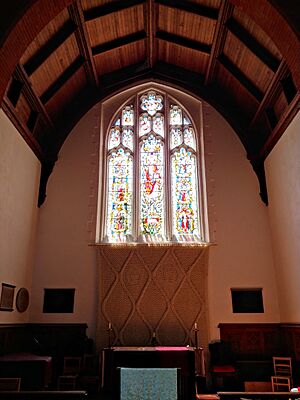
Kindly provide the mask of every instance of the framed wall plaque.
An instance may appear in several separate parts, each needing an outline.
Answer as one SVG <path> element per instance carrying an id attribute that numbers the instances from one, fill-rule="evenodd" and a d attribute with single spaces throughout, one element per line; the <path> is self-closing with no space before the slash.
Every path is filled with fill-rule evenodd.
<path id="1" fill-rule="evenodd" d="M 0 302 L 0 310 L 3 311 L 13 311 L 13 306 L 14 296 L 15 286 L 10 284 L 2 283 L 2 288 Z"/>
<path id="2" fill-rule="evenodd" d="M 27 289 L 23 287 L 18 290 L 16 298 L 16 307 L 19 312 L 24 312 L 27 310 L 29 303 L 29 293 Z"/>

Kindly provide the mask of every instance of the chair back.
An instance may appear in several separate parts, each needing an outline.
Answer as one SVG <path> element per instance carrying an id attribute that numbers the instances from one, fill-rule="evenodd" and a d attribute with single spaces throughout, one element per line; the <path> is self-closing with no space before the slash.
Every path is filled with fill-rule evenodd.
<path id="1" fill-rule="evenodd" d="M 291 358 L 289 357 L 273 357 L 273 361 L 274 371 L 275 376 L 287 376 L 291 377 L 292 375 L 292 369 Z"/>
<path id="2" fill-rule="evenodd" d="M 82 359 L 81 357 L 77 357 L 65 356 L 64 358 L 63 375 L 77 375 L 80 373 L 81 369 L 81 365 Z"/>
<path id="3" fill-rule="evenodd" d="M 0 379 L 0 391 L 20 391 L 21 378 L 17 377 L 18 378 L 13 377 L 3 378 L 5 377 L 1 378 Z M 0 396 L 1 398 L 1 394 Z"/>

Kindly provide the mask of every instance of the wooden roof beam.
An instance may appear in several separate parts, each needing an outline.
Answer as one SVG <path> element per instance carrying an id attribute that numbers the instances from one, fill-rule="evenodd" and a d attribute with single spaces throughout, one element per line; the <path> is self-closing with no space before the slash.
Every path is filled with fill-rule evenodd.
<path id="1" fill-rule="evenodd" d="M 280 61 L 274 56 L 254 38 L 249 32 L 236 21 L 231 17 L 226 23 L 227 29 L 243 43 L 250 51 L 266 65 L 275 73 L 279 67 Z"/>
<path id="2" fill-rule="evenodd" d="M 217 59 L 223 51 L 227 32 L 226 26 L 225 25 L 227 21 L 231 16 L 233 12 L 233 6 L 227 1 L 229 0 L 224 0 L 221 4 L 218 15 L 217 23 L 215 29 L 212 46 L 211 53 L 206 72 L 204 82 L 205 85 L 209 85 L 213 79 L 214 71 Z"/>
<path id="3" fill-rule="evenodd" d="M 136 6 L 145 3 L 145 0 L 118 0 L 120 1 L 116 1 L 92 8 L 88 10 L 84 10 L 83 13 L 85 21 L 90 21 L 109 14 Z"/>
<path id="4" fill-rule="evenodd" d="M 228 57 L 223 54 L 218 57 L 218 61 L 229 71 L 234 78 L 238 80 L 241 85 L 245 87 L 248 91 L 256 100 L 260 102 L 263 98 L 263 94 L 261 90 L 254 85 L 248 78 L 248 77 L 241 72 L 232 62 Z"/>
<path id="5" fill-rule="evenodd" d="M 86 61 L 84 65 L 85 70 L 89 81 L 95 86 L 99 86 L 99 82 L 93 57 L 90 42 L 84 21 L 84 17 L 82 8 L 80 0 L 75 0 L 68 8 L 69 13 L 71 19 L 77 27 L 75 34 L 77 43 L 80 53 Z"/>
<path id="6" fill-rule="evenodd" d="M 188 12 L 199 16 L 204 17 L 215 20 L 217 20 L 218 16 L 218 10 L 214 8 L 205 6 L 195 2 L 190 1 L 188 2 L 184 0 L 156 0 L 156 3 L 165 6 L 172 8 L 179 9 L 179 10 Z"/>
<path id="7" fill-rule="evenodd" d="M 53 52 L 57 49 L 74 33 L 76 29 L 76 25 L 73 21 L 67 20 L 60 30 L 49 39 L 45 45 L 40 48 L 24 65 L 25 72 L 29 76 L 41 66 Z"/>
<path id="8" fill-rule="evenodd" d="M 157 24 L 157 10 L 155 5 L 154 0 L 148 0 L 147 5 L 147 7 L 145 7 L 144 14 L 144 18 L 146 23 L 147 41 L 147 55 L 148 63 L 151 68 L 156 64 L 158 55 L 157 52 L 157 42 L 155 39 L 156 30 Z"/>
<path id="9" fill-rule="evenodd" d="M 45 104 L 49 101 L 62 86 L 70 79 L 76 71 L 83 66 L 84 66 L 85 60 L 82 56 L 79 56 L 63 73 L 40 97 L 42 103 Z"/>
<path id="10" fill-rule="evenodd" d="M 36 111 L 41 114 L 44 120 L 50 131 L 54 131 L 54 126 L 52 121 L 46 109 L 38 96 L 34 91 L 31 83 L 29 79 L 23 66 L 18 64 L 14 72 L 14 77 L 18 80 L 23 83 L 22 92 L 26 99 L 32 110 Z"/>
<path id="11" fill-rule="evenodd" d="M 265 93 L 263 98 L 260 103 L 258 108 L 250 124 L 250 128 L 252 127 L 262 114 L 272 101 L 275 94 L 276 94 L 278 87 L 279 82 L 285 77 L 288 72 L 288 68 L 284 60 L 282 60 L 272 80 L 269 85 L 267 90 Z"/>
<path id="12" fill-rule="evenodd" d="M 190 49 L 202 52 L 203 53 L 209 55 L 211 50 L 211 45 L 210 45 L 193 40 L 177 35 L 173 34 L 163 31 L 158 31 L 156 34 L 156 38 L 167 42 L 170 43 L 189 48 Z"/>
<path id="13" fill-rule="evenodd" d="M 124 36 L 120 38 L 98 45 L 92 48 L 92 52 L 93 56 L 96 56 L 105 52 L 113 50 L 119 47 L 121 47 L 142 40 L 146 39 L 147 37 L 146 31 L 142 30 L 129 35 Z"/>

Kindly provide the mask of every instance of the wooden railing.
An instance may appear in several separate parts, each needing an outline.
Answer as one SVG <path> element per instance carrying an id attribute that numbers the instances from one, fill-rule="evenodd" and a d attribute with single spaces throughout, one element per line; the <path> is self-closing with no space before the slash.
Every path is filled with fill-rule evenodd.
<path id="1" fill-rule="evenodd" d="M 68 391 L 52 391 L 45 390 L 41 391 L 0 391 L 0 399 L 3 400 L 87 400 L 87 392 L 82 390 Z"/>

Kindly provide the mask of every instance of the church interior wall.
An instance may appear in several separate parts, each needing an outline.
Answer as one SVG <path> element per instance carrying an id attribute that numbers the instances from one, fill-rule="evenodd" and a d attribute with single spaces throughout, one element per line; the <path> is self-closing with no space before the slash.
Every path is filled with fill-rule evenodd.
<path id="1" fill-rule="evenodd" d="M 15 286 L 15 295 L 20 288 L 24 287 L 31 291 L 32 277 L 32 268 L 34 260 L 35 245 L 38 210 L 37 205 L 40 171 L 40 163 L 36 157 L 7 117 L 1 109 L 0 112 L 0 224 L 0 282 Z M 29 318 L 29 309 L 22 313 L 17 311 L 13 302 L 13 312 L 2 311 L 0 317 L 2 323 L 28 322 Z"/>
<path id="2" fill-rule="evenodd" d="M 219 322 L 279 322 L 279 316 L 267 209 L 260 199 L 255 175 L 245 156 L 243 148 L 232 129 L 213 108 L 204 103 L 204 134 L 209 217 L 211 240 L 215 244 L 210 249 L 208 272 L 208 295 L 209 337 L 214 340 L 219 334 L 217 326 Z M 33 287 L 33 303 L 31 307 L 31 319 L 35 322 L 87 322 L 89 335 L 93 336 L 96 330 L 97 290 L 98 275 L 95 248 L 90 245 L 93 240 L 88 224 L 95 224 L 95 204 L 91 199 L 91 192 L 95 191 L 94 156 L 95 146 L 103 146 L 96 137 L 102 121 L 99 121 L 100 106 L 97 105 L 80 121 L 69 136 L 62 149 L 48 184 L 46 201 L 40 210 L 37 249 Z M 265 310 L 263 314 L 232 314 L 230 288 L 243 288 L 262 288 Z M 42 307 L 44 288 L 76 288 L 74 314 L 42 314 Z M 201 122 L 198 115 L 195 119 L 196 124 Z"/>
<path id="3" fill-rule="evenodd" d="M 268 208 L 270 219 L 275 266 L 277 274 L 277 279 L 278 293 L 280 308 L 280 317 L 282 322 L 294 323 L 300 320 L 299 291 L 300 270 L 299 266 L 300 252 L 299 248 L 300 226 L 300 217 L 299 213 L 300 203 L 300 185 L 299 181 L 300 163 L 300 139 L 299 135 L 300 125 L 300 113 L 298 113 L 267 159 L 265 164 L 269 199 L 269 206 Z"/>

